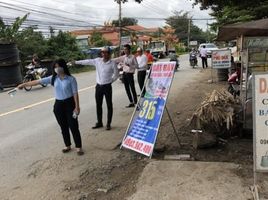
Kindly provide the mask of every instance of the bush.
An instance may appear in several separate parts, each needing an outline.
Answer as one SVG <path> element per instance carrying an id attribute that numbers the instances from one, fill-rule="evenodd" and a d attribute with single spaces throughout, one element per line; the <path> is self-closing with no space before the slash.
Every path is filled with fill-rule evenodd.
<path id="1" fill-rule="evenodd" d="M 176 53 L 179 54 L 184 54 L 186 52 L 186 48 L 185 47 L 175 46 Z"/>

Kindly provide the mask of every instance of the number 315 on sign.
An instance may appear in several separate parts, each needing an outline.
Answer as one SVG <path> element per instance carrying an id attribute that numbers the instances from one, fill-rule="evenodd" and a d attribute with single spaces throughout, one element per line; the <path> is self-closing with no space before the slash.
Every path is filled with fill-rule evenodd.
<path id="1" fill-rule="evenodd" d="M 142 109 L 139 114 L 140 119 L 141 118 L 144 118 L 148 120 L 150 120 L 154 119 L 156 112 L 156 107 L 157 101 L 152 101 L 146 100 L 143 102 Z"/>

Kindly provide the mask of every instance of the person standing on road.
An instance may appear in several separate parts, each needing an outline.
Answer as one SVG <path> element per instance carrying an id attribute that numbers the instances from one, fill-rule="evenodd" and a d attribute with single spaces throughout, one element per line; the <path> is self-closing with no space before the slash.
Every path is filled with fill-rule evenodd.
<path id="1" fill-rule="evenodd" d="M 69 129 L 71 130 L 77 151 L 77 155 L 83 155 L 84 153 L 82 149 L 81 135 L 80 134 L 78 120 L 77 118 L 80 112 L 79 99 L 77 82 L 75 78 L 70 73 L 67 67 L 65 60 L 60 59 L 55 61 L 53 65 L 53 69 L 52 76 L 47 77 L 42 79 L 24 83 L 19 85 L 17 89 L 22 89 L 28 86 L 34 86 L 40 84 L 51 84 L 54 88 L 55 98 L 56 98 L 53 111 L 55 115 L 57 121 L 61 129 L 61 130 L 66 148 L 62 149 L 63 154 L 71 151 L 71 142 Z"/>
<path id="2" fill-rule="evenodd" d="M 101 52 L 102 56 L 101 58 L 91 59 L 82 60 L 78 61 L 74 61 L 73 64 L 88 65 L 92 65 L 96 67 L 96 81 L 97 83 L 95 89 L 96 110 L 97 112 L 97 123 L 91 129 L 95 129 L 103 127 L 102 116 L 103 112 L 102 107 L 103 101 L 103 97 L 105 96 L 107 107 L 108 112 L 107 113 L 107 119 L 106 130 L 110 130 L 111 129 L 111 125 L 113 113 L 112 92 L 112 83 L 117 80 L 119 76 L 119 72 L 115 61 L 111 60 L 111 49 L 108 47 L 104 47 Z"/>
<path id="3" fill-rule="evenodd" d="M 125 44 L 127 45 L 124 45 L 124 51 L 125 55 L 117 58 L 113 59 L 116 63 L 122 63 L 123 73 L 123 80 L 125 88 L 128 98 L 130 102 L 128 106 L 126 106 L 127 108 L 134 107 L 137 102 L 137 96 L 135 86 L 134 77 L 135 69 L 139 68 L 138 67 L 138 64 L 136 59 L 134 55 L 131 54 L 131 47 L 129 44 Z"/>
<path id="4" fill-rule="evenodd" d="M 202 61 L 202 66 L 204 70 L 205 66 L 207 68 L 208 67 L 207 58 L 207 50 L 205 48 L 206 46 L 205 45 L 201 48 L 200 53 L 200 54 Z"/>
<path id="5" fill-rule="evenodd" d="M 146 94 L 146 89 L 144 87 L 148 65 L 147 66 L 148 61 L 146 56 L 147 55 L 143 54 L 143 50 L 140 48 L 138 48 L 137 51 L 137 57 L 136 57 L 138 64 L 138 69 L 137 78 L 141 92 L 142 92 L 141 97 L 144 97 L 145 92 Z"/>
<path id="6" fill-rule="evenodd" d="M 151 54 L 149 49 L 147 49 L 145 53 L 146 56 L 148 61 L 148 66 L 150 67 L 153 63 L 154 59 L 152 54 Z"/>

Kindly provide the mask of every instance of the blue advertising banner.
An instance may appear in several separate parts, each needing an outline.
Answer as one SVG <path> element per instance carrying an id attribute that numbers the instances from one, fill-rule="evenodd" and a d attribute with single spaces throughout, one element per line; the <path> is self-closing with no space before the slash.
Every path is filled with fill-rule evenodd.
<path id="1" fill-rule="evenodd" d="M 147 156 L 151 156 L 152 155 L 157 136 L 167 99 L 170 87 L 173 79 L 176 62 L 159 62 L 154 64 L 151 68 L 151 72 L 147 82 L 145 86 L 146 92 L 144 97 L 140 98 L 129 125 L 122 143 L 122 146 L 128 149 L 138 152 Z"/>

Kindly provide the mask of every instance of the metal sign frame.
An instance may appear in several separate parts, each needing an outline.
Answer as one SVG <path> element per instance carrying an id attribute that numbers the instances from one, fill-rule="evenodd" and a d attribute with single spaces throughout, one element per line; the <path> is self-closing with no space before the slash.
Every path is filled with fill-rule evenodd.
<path id="1" fill-rule="evenodd" d="M 159 130 L 163 116 L 165 108 L 166 110 L 166 106 L 168 99 L 170 90 L 172 86 L 173 81 L 176 69 L 175 64 L 177 63 L 173 62 L 158 62 L 154 64 L 161 63 L 172 63 L 174 64 L 174 68 L 172 74 L 170 86 L 169 86 L 165 102 L 163 106 L 164 108 L 160 116 L 160 121 L 158 125 L 157 130 L 153 144 L 152 149 L 153 149 L 149 157 L 152 158 L 153 151 L 156 143 L 159 131 Z M 132 123 L 134 117 L 137 111 L 137 108 L 140 107 L 140 101 L 142 97 L 140 96 L 139 100 L 138 101 L 136 106 L 135 107 L 134 111 L 133 111 L 131 119 L 129 123 L 126 131 L 121 144 L 120 149 L 122 149 L 123 145 L 123 143 L 125 140 L 128 134 L 129 129 Z M 143 88 L 142 91 L 142 93 L 148 83 L 149 77 L 150 76 L 148 76 L 145 83 Z M 151 74 L 152 66 L 149 73 L 150 74 Z M 179 141 L 179 145 L 180 145 L 180 141 L 178 140 Z M 127 149 L 130 149 L 128 148 L 124 147 Z M 136 150 L 135 152 L 137 152 Z M 145 155 L 144 153 L 143 155 Z"/>

